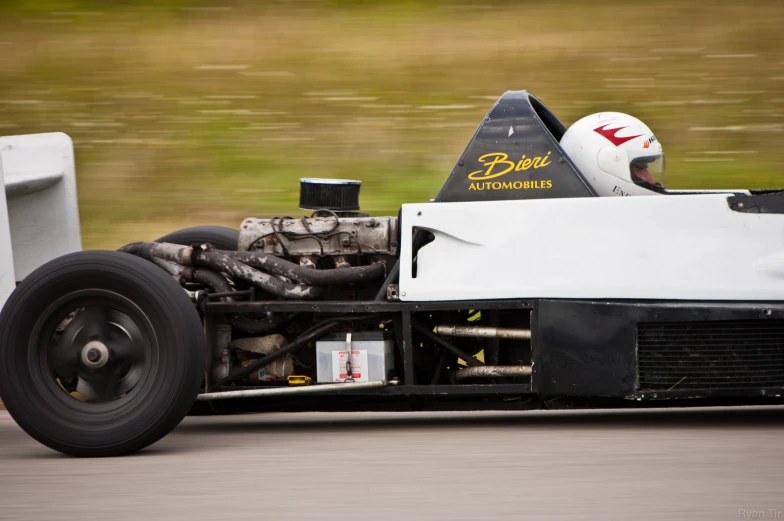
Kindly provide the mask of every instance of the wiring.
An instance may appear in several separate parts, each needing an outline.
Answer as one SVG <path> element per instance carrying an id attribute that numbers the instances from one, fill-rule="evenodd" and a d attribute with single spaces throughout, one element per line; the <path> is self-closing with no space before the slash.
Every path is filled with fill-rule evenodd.
<path id="1" fill-rule="evenodd" d="M 251 242 L 247 249 L 250 251 L 261 241 L 268 237 L 273 236 L 277 239 L 286 258 L 291 257 L 285 244 L 293 240 L 312 239 L 317 241 L 322 257 L 324 253 L 322 241 L 337 235 L 341 235 L 345 234 L 351 236 L 350 232 L 340 232 L 334 233 L 338 228 L 340 224 L 340 218 L 334 211 L 326 209 L 321 209 L 313 212 L 310 218 L 315 218 L 318 214 L 325 213 L 335 218 L 334 223 L 330 229 L 322 232 L 314 232 L 311 228 L 307 221 L 308 217 L 304 216 L 299 220 L 308 233 L 285 231 L 282 228 L 282 222 L 286 219 L 294 219 L 290 216 L 280 217 L 274 217 L 269 221 L 273 232 L 262 235 Z M 285 237 L 287 241 L 283 241 Z"/>

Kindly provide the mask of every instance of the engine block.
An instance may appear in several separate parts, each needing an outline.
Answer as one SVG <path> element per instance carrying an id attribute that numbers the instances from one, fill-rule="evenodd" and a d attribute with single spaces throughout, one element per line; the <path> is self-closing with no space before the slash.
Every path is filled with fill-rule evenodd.
<path id="1" fill-rule="evenodd" d="M 293 257 L 316 256 L 395 255 L 398 249 L 397 236 L 398 220 L 394 217 L 339 217 L 334 215 L 316 217 L 259 219 L 249 218 L 244 220 L 240 229 L 239 250 L 263 252 L 281 256 L 288 255 Z"/>

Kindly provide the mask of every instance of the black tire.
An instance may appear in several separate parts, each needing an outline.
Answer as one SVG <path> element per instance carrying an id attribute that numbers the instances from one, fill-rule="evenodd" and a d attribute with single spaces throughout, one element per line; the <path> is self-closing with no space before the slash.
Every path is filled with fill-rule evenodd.
<path id="1" fill-rule="evenodd" d="M 205 358 L 205 341 L 199 314 L 183 290 L 172 278 L 154 264 L 129 254 L 111 251 L 87 251 L 62 256 L 35 270 L 13 292 L 0 315 L 0 397 L 14 419 L 28 434 L 46 446 L 69 455 L 86 457 L 123 455 L 139 450 L 156 442 L 179 424 L 195 401 L 203 377 Z M 98 346 L 88 351 L 86 342 Z"/>
<path id="2" fill-rule="evenodd" d="M 195 246 L 207 243 L 212 244 L 217 250 L 232 251 L 237 251 L 239 239 L 239 231 L 228 227 L 212 226 L 197 226 L 179 230 L 168 234 L 156 240 L 155 242 L 164 242 L 186 246 Z"/>

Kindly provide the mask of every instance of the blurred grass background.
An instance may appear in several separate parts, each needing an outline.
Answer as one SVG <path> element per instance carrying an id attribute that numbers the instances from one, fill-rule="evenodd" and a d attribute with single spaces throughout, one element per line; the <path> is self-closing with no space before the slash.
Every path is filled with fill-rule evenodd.
<path id="1" fill-rule="evenodd" d="M 400 204 L 433 198 L 482 118 L 503 91 L 527 89 L 542 99 L 567 126 L 586 114 L 602 110 L 625 111 L 646 121 L 666 148 L 670 188 L 784 188 L 784 2 L 707 0 L 630 2 L 569 0 L 455 3 L 440 1 L 318 1 L 278 2 L 171 0 L 137 0 L 128 4 L 78 0 L 3 0 L 0 4 L 0 135 L 62 131 L 74 138 L 84 248 L 114 248 L 194 224 L 218 224 L 236 227 L 246 216 L 303 215 L 297 206 L 300 176 L 362 179 L 362 208 L 373 215 L 396 214 Z"/>

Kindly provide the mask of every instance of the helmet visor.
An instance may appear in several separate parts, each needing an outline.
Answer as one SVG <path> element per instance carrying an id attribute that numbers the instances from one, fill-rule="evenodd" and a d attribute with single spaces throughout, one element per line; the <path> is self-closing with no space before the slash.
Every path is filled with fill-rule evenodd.
<path id="1" fill-rule="evenodd" d="M 642 156 L 632 159 L 630 163 L 631 180 L 636 184 L 649 189 L 664 189 L 666 182 L 666 168 L 664 154 L 655 154 L 657 155 Z"/>

